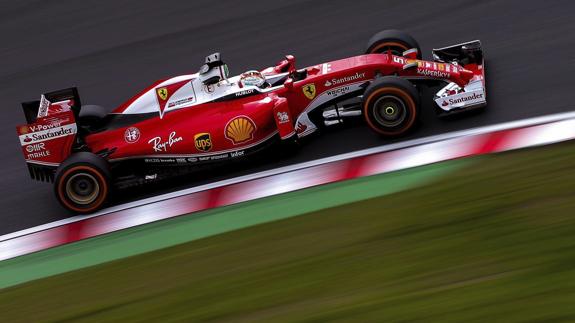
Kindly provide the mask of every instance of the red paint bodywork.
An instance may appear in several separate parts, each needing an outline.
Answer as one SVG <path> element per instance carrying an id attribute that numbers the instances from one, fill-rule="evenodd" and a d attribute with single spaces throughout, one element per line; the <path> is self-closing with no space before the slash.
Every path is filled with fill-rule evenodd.
<path id="1" fill-rule="evenodd" d="M 299 134 L 305 133 L 306 124 L 296 124 L 298 119 L 315 108 L 312 103 L 320 97 L 330 97 L 326 93 L 336 86 L 363 83 L 373 80 L 378 75 L 399 75 L 413 78 L 444 79 L 464 86 L 473 78 L 483 78 L 483 71 L 478 69 L 476 65 L 463 67 L 445 63 L 416 60 L 384 53 L 362 55 L 334 61 L 305 68 L 308 74 L 305 79 L 293 82 L 289 81 L 264 92 L 227 101 L 210 102 L 186 106 L 160 114 L 162 104 L 158 104 L 157 115 L 138 122 L 114 129 L 86 135 L 84 139 L 90 150 L 95 153 L 107 150 L 111 152 L 106 158 L 111 161 L 116 161 L 137 158 L 172 157 L 185 157 L 192 162 L 201 157 L 241 152 L 246 149 L 250 149 L 275 138 L 287 139 L 294 137 L 297 128 Z M 239 124 L 243 122 L 245 128 L 252 129 L 249 125 L 251 120 L 253 128 L 248 139 L 237 143 L 226 135 L 230 121 L 239 117 L 244 121 L 238 122 L 238 133 L 245 130 Z M 264 75 L 269 76 L 295 70 L 295 58 L 288 56 L 276 66 L 262 71 Z M 60 153 L 51 155 L 58 157 L 50 159 L 38 158 L 27 159 L 27 161 L 48 161 L 56 164 L 62 162 L 71 151 L 63 139 L 53 141 L 53 145 L 60 145 Z M 131 105 L 142 95 L 148 91 L 155 91 L 163 81 L 158 81 L 113 111 L 114 114 L 124 114 Z M 200 134 L 208 134 L 211 145 L 209 149 L 196 147 L 194 138 Z M 137 128 L 136 136 L 127 137 L 128 128 Z M 404 65 L 415 62 L 418 67 L 404 70 Z M 305 91 L 314 92 L 313 97 L 306 95 Z M 313 85 L 315 92 L 309 89 Z"/>

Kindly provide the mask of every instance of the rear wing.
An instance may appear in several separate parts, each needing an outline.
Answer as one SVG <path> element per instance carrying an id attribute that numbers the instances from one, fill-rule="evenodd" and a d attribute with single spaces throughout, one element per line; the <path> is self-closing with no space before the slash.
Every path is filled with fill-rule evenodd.
<path id="1" fill-rule="evenodd" d="M 53 181 L 55 170 L 71 153 L 76 140 L 78 129 L 76 122 L 81 106 L 79 95 L 76 88 L 70 88 L 43 94 L 40 100 L 21 103 L 23 108 L 27 123 L 16 127 L 24 157 L 33 179 L 45 181 Z"/>
<path id="2" fill-rule="evenodd" d="M 46 99 L 50 104 L 54 104 L 53 110 L 50 112 L 50 105 L 48 108 L 48 114 L 57 112 L 54 109 L 65 104 L 72 110 L 77 119 L 81 105 L 80 97 L 77 88 L 74 87 L 55 91 L 43 94 L 42 97 Z M 36 122 L 39 115 L 41 100 L 22 102 L 22 106 L 27 123 L 30 124 Z"/>

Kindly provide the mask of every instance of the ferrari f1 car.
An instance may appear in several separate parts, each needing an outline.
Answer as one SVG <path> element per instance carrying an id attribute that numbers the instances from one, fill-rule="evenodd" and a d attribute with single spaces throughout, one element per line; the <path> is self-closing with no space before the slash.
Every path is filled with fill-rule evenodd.
<path id="1" fill-rule="evenodd" d="M 321 129 L 355 119 L 362 119 L 377 134 L 389 137 L 404 135 L 416 124 L 420 108 L 419 88 L 424 85 L 435 86 L 439 89 L 434 98 L 436 109 L 441 115 L 486 106 L 483 51 L 479 40 L 433 50 L 433 60 L 422 60 L 419 44 L 406 33 L 395 30 L 387 30 L 374 35 L 368 43 L 365 54 L 298 69 L 293 56 L 288 55 L 276 65 L 265 69 L 249 71 L 229 78 L 227 66 L 218 53 L 209 55 L 198 73 L 157 81 L 111 112 L 97 106 L 82 104 L 76 87 L 43 94 L 40 100 L 22 103 L 27 123 L 16 128 L 32 179 L 54 182 L 56 198 L 66 208 L 76 213 L 91 213 L 103 207 L 111 191 L 123 182 L 142 184 L 170 174 L 197 169 L 202 165 L 228 162 L 257 154 L 272 144 L 293 143 Z"/>

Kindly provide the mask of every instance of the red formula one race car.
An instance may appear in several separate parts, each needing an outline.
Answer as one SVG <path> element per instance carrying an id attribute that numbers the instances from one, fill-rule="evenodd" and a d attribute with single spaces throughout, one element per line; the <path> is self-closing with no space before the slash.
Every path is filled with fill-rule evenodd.
<path id="1" fill-rule="evenodd" d="M 483 54 L 480 42 L 475 41 L 433 50 L 433 61 L 422 60 L 418 43 L 406 33 L 394 29 L 377 33 L 369 42 L 365 54 L 299 69 L 295 65 L 295 58 L 289 55 L 275 66 L 258 71 L 248 71 L 238 76 L 228 77 L 228 71 L 218 52 L 208 56 L 198 73 L 179 76 L 156 82 L 110 113 L 98 106 L 82 105 L 76 88 L 46 93 L 37 101 L 22 103 L 28 124 L 16 127 L 32 179 L 55 182 L 55 194 L 64 207 L 77 213 L 89 213 L 100 209 L 106 202 L 111 190 L 122 182 L 145 183 L 172 174 L 197 169 L 202 165 L 229 162 L 256 154 L 272 144 L 284 144 L 290 146 L 321 128 L 343 123 L 350 119 L 363 119 L 372 130 L 383 136 L 399 136 L 410 130 L 417 121 L 420 105 L 419 85 L 434 85 L 439 89 L 434 99 L 437 111 L 444 114 L 486 106 Z"/>

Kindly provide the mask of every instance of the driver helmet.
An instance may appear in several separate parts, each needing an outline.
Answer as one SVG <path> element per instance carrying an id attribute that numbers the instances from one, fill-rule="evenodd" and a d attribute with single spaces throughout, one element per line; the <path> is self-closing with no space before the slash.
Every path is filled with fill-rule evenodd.
<path id="1" fill-rule="evenodd" d="M 266 81 L 265 77 L 263 76 L 261 72 L 255 70 L 251 70 L 241 74 L 240 78 L 239 83 L 241 87 L 250 86 L 256 86 L 260 88 L 263 87 Z"/>

